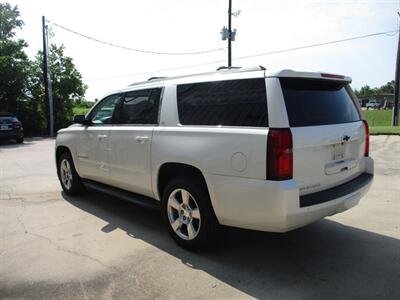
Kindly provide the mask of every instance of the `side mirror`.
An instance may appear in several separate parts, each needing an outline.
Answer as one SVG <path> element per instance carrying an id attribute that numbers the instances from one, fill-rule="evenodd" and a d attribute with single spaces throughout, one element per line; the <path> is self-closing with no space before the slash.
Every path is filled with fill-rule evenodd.
<path id="1" fill-rule="evenodd" d="M 73 123 L 79 124 L 88 125 L 90 124 L 90 120 L 89 120 L 84 116 L 86 115 L 75 115 L 73 119 Z"/>

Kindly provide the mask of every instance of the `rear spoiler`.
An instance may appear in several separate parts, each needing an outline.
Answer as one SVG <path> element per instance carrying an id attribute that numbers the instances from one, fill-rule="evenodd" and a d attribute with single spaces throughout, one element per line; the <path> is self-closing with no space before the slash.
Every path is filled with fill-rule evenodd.
<path id="1" fill-rule="evenodd" d="M 347 76 L 335 74 L 320 72 L 322 73 L 312 72 L 299 72 L 291 70 L 283 70 L 272 74 L 266 77 L 279 77 L 300 78 L 306 78 L 319 79 L 323 79 L 337 81 L 341 81 L 345 82 L 350 83 L 352 82 L 352 78 Z"/>

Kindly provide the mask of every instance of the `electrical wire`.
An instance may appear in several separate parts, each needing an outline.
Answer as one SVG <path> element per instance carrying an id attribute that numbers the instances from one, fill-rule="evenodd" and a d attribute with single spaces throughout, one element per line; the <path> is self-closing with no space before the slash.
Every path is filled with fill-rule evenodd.
<path id="1" fill-rule="evenodd" d="M 223 48 L 218 48 L 206 50 L 197 51 L 189 52 L 165 52 L 148 50 L 138 49 L 120 45 L 105 41 L 83 34 L 71 29 L 53 22 L 49 20 L 45 20 L 49 23 L 59 28 L 84 38 L 109 46 L 130 51 L 134 51 L 136 52 L 148 54 L 163 55 L 179 56 L 180 55 L 197 55 L 210 53 L 218 51 L 222 51 L 225 49 Z"/>
<path id="2" fill-rule="evenodd" d="M 307 45 L 290 48 L 272 51 L 259 53 L 251 55 L 234 58 L 234 60 L 242 60 L 255 57 L 264 56 L 294 51 L 316 47 L 351 41 L 355 40 L 368 38 L 383 35 L 392 36 L 400 31 L 398 30 L 374 33 L 336 40 L 326 42 Z M 226 60 L 217 60 L 210 62 L 202 63 L 174 68 L 162 69 L 146 72 L 137 73 L 124 75 L 119 75 L 115 76 L 98 78 L 88 79 L 85 81 L 95 81 L 112 79 L 121 78 L 131 77 L 141 75 L 163 72 L 185 69 L 202 66 L 209 65 L 226 62 Z"/>
<path id="3" fill-rule="evenodd" d="M 358 36 L 343 39 L 326 42 L 313 44 L 302 46 L 297 47 L 278 50 L 256 54 L 235 58 L 235 60 L 239 60 L 244 59 L 256 57 L 268 55 L 299 50 L 316 47 L 328 45 L 345 42 L 355 40 L 367 38 L 382 35 L 386 35 L 399 32 L 397 31 L 399 30 L 391 30 L 393 31 L 382 32 L 369 34 Z"/>

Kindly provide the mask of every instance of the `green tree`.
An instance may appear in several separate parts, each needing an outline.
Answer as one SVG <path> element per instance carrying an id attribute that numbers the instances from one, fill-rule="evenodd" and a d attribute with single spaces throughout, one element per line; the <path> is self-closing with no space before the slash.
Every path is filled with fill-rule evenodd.
<path id="1" fill-rule="evenodd" d="M 381 86 L 378 90 L 379 93 L 382 94 L 394 94 L 394 84 L 395 84 L 394 80 L 390 82 L 389 82 L 385 85 Z"/>
<path id="2" fill-rule="evenodd" d="M 362 86 L 360 90 L 355 89 L 355 94 L 358 96 L 356 97 L 371 96 L 375 94 L 375 89 L 370 89 L 372 88 L 368 85 L 364 85 L 366 86 Z"/>
<path id="3" fill-rule="evenodd" d="M 15 36 L 15 30 L 16 28 L 20 28 L 24 25 L 23 21 L 19 19 L 20 14 L 17 6 L 13 7 L 9 6 L 11 5 L 7 3 L 0 3 L 0 40 L 4 40 L 12 38 Z"/>
<path id="4" fill-rule="evenodd" d="M 366 85 L 361 87 L 360 90 L 355 89 L 355 95 L 356 93 L 357 97 L 365 97 L 377 95 L 382 94 L 394 94 L 394 79 L 386 84 L 380 87 L 374 88 L 369 87 L 371 86 Z"/>
<path id="5" fill-rule="evenodd" d="M 73 115 L 73 108 L 75 104 L 84 101 L 84 96 L 87 86 L 83 83 L 81 74 L 80 73 L 75 66 L 71 57 L 65 56 L 64 51 L 64 46 L 58 46 L 51 44 L 49 51 L 49 64 L 50 68 L 53 94 L 55 129 L 57 130 L 68 125 L 72 119 Z M 33 99 L 44 99 L 44 85 L 42 72 L 43 58 L 43 52 L 39 51 L 31 67 L 30 90 Z M 45 101 L 38 104 L 38 110 L 45 111 L 46 105 Z"/>
<path id="6" fill-rule="evenodd" d="M 21 28 L 23 25 L 23 21 L 19 19 L 20 15 L 17 6 L 12 7 L 7 3 L 0 3 L 0 110 L 11 111 L 9 112 L 18 113 L 24 105 L 24 96 L 27 89 L 27 84 L 29 60 L 24 51 L 24 48 L 27 47 L 27 43 L 21 39 L 15 39 L 15 30 Z"/>
<path id="7" fill-rule="evenodd" d="M 22 39 L 16 39 L 16 30 L 21 28 L 24 24 L 20 17 L 17 5 L 13 7 L 7 3 L 0 3 L 0 111 L 8 111 L 16 114 L 24 124 L 25 134 L 46 134 L 47 123 L 46 119 L 47 113 L 47 102 L 45 98 L 42 68 L 43 64 L 43 53 L 39 51 L 34 61 L 30 61 L 24 51 L 28 44 Z M 72 118 L 72 110 L 75 104 L 84 102 L 84 95 L 87 88 L 83 83 L 81 75 L 74 65 L 72 58 L 64 55 L 64 46 L 50 45 L 49 61 L 53 91 L 55 126 L 56 130 L 69 124 Z"/>

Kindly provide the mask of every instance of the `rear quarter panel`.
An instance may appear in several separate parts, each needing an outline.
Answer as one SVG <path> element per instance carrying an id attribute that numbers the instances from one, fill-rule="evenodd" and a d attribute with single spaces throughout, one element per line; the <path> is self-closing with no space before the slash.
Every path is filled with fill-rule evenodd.
<path id="1" fill-rule="evenodd" d="M 266 173 L 266 147 L 267 129 L 221 128 L 205 127 L 177 126 L 175 127 L 160 127 L 155 130 L 153 135 L 152 150 L 153 182 L 157 183 L 157 177 L 158 171 L 164 163 L 173 162 L 187 164 L 196 167 L 204 174 L 210 174 L 232 176 L 250 178 L 265 179 Z"/>

